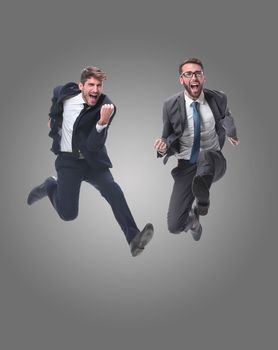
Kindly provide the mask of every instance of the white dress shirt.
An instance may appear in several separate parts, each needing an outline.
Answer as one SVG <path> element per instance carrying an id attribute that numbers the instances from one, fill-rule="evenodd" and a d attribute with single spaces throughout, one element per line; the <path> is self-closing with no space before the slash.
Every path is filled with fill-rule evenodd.
<path id="1" fill-rule="evenodd" d="M 215 120 L 212 112 L 206 100 L 205 99 L 203 91 L 196 102 L 199 102 L 199 112 L 201 120 L 201 133 L 200 150 L 220 150 L 220 148 L 217 134 L 215 130 Z M 193 109 L 191 103 L 195 101 L 190 98 L 185 94 L 185 105 L 187 117 L 187 126 L 179 140 L 180 144 L 180 153 L 176 154 L 177 159 L 184 159 L 189 160 L 191 155 L 194 137 Z"/>
<path id="2" fill-rule="evenodd" d="M 72 137 L 73 127 L 76 120 L 84 106 L 85 101 L 84 100 L 81 93 L 64 101 L 63 108 L 63 120 L 62 124 L 61 143 L 60 142 L 62 152 L 72 152 Z M 103 125 L 96 124 L 96 128 L 99 133 L 108 125 Z"/>

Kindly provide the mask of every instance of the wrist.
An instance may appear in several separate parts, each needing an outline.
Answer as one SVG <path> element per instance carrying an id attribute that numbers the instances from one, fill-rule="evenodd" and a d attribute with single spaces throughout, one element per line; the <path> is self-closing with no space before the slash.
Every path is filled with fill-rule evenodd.
<path id="1" fill-rule="evenodd" d="M 107 123 L 101 120 L 100 119 L 97 123 L 99 124 L 97 125 L 103 126 L 107 124 Z"/>

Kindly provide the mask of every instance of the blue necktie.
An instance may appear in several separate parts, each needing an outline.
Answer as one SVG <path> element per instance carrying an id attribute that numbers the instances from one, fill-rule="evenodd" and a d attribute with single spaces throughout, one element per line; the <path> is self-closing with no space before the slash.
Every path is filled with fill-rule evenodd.
<path id="1" fill-rule="evenodd" d="M 201 132 L 200 127 L 200 117 L 199 113 L 198 108 L 199 103 L 195 101 L 190 105 L 193 107 L 193 113 L 194 133 L 194 138 L 191 155 L 190 159 L 190 163 L 194 164 L 195 163 L 197 162 L 199 154 L 200 148 L 200 136 Z"/>

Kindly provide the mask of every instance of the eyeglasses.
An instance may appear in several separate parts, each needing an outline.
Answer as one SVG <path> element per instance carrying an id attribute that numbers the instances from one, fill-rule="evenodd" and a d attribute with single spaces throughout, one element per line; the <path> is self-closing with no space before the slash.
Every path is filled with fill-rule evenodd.
<path id="1" fill-rule="evenodd" d="M 188 72 L 184 72 L 179 76 L 183 77 L 182 76 L 185 78 L 192 78 L 193 76 L 194 75 L 197 79 L 197 77 L 199 78 L 203 76 L 203 71 L 196 71 L 194 72 L 190 71 L 186 71 Z"/>

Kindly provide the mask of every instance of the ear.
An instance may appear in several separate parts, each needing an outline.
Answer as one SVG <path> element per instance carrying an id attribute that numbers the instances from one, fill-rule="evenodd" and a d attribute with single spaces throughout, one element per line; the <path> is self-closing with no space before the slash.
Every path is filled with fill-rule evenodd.
<path id="1" fill-rule="evenodd" d="M 83 86 L 84 86 L 80 81 L 78 85 L 80 90 L 82 91 L 83 90 Z"/>
<path id="2" fill-rule="evenodd" d="M 181 85 L 183 85 L 183 79 L 180 75 L 179 80 Z"/>

